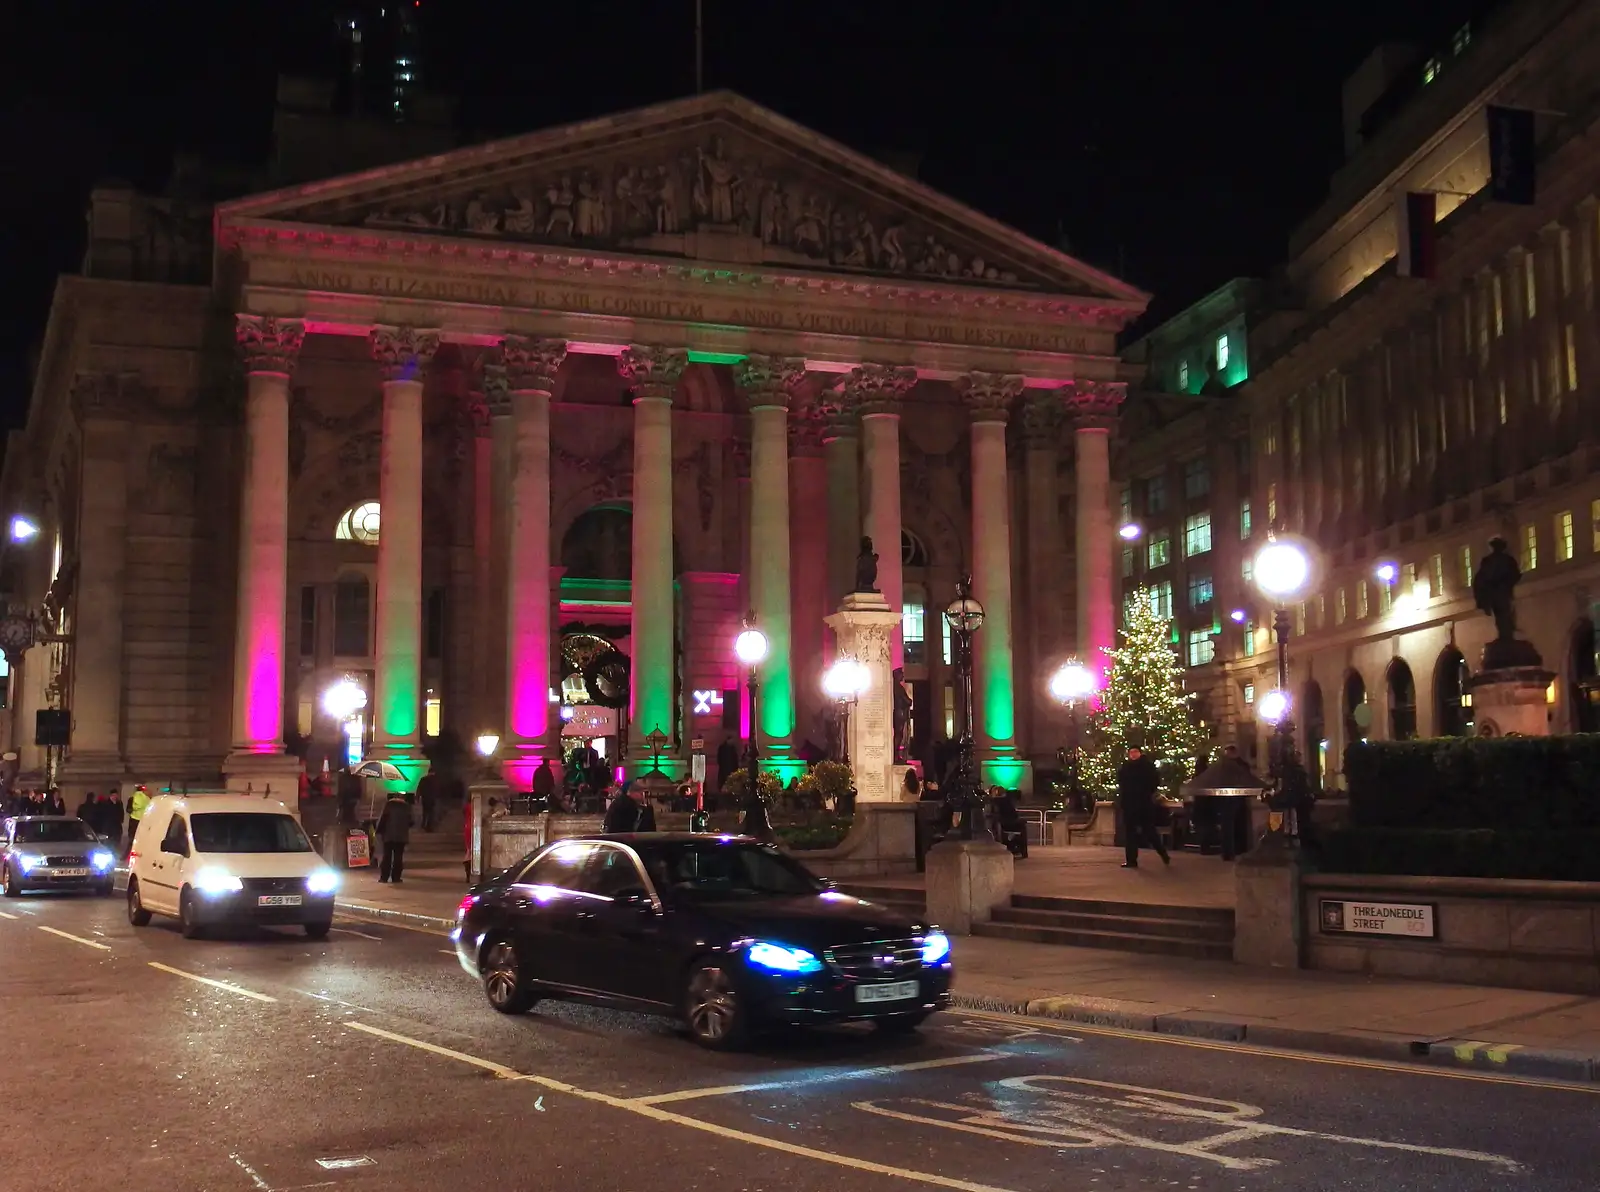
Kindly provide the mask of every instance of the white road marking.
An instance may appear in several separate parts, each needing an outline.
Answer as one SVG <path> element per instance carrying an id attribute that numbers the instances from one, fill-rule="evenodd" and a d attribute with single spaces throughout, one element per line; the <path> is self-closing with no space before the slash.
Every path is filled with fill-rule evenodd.
<path id="1" fill-rule="evenodd" d="M 110 947 L 104 944 L 62 931 L 52 927 L 43 925 L 36 925 L 38 930 L 75 942 L 88 947 L 104 951 L 112 951 Z"/>
<path id="2" fill-rule="evenodd" d="M 454 956 L 458 955 L 454 949 L 439 949 L 440 954 Z"/>
<path id="3" fill-rule="evenodd" d="M 685 1116 L 636 1101 L 578 1088 L 546 1076 L 519 1073 L 501 1064 L 350 1020 L 343 1025 L 353 1029 L 492 1072 L 503 1078 L 530 1083 L 657 1121 L 677 1125 L 733 1141 L 862 1172 L 964 1192 L 1009 1192 L 1003 1188 L 832 1153 Z"/>
<path id="4" fill-rule="evenodd" d="M 10 920 L 17 920 L 19 916 L 5 912 L 0 911 L 0 918 L 4 918 Z"/>
<path id="5" fill-rule="evenodd" d="M 248 1175 L 258 1192 L 272 1192 L 270 1185 L 239 1155 L 235 1153 L 229 1156 L 239 1168 Z"/>
<path id="6" fill-rule="evenodd" d="M 379 1013 L 370 1008 L 346 1001 L 327 995 L 299 989 L 295 989 L 292 991 L 307 997 L 367 1013 Z"/>
<path id="7" fill-rule="evenodd" d="M 796 1078 L 737 1085 L 716 1086 L 691 1089 L 646 1096 L 632 1099 L 636 1104 L 653 1105 L 710 1097 L 732 1095 L 783 1088 L 798 1088 L 842 1081 L 875 1078 L 900 1073 L 967 1065 L 993 1061 L 1001 1056 L 986 1053 L 942 1058 L 896 1065 L 844 1070 L 833 1070 Z"/>
<path id="8" fill-rule="evenodd" d="M 1328 1142 L 1474 1161 L 1517 1172 L 1521 1165 L 1508 1157 L 1465 1149 L 1437 1147 L 1279 1126 L 1262 1120 L 1262 1107 L 1179 1092 L 1058 1075 L 1037 1075 L 1004 1079 L 959 1103 L 908 1097 L 885 1103 L 870 1101 L 853 1103 L 857 1110 L 892 1119 L 1028 1145 L 1064 1150 L 1124 1146 L 1206 1160 L 1232 1171 L 1253 1171 L 1277 1165 L 1278 1160 L 1264 1157 L 1240 1157 L 1217 1153 L 1224 1147 L 1276 1137 L 1310 1138 Z"/>
<path id="9" fill-rule="evenodd" d="M 334 927 L 330 929 L 335 932 L 357 936 L 369 940 L 382 942 L 382 937 L 348 928 Z"/>
<path id="10" fill-rule="evenodd" d="M 149 967 L 224 991 L 262 1002 L 275 1003 L 278 999 L 250 990 L 234 984 L 205 977 L 150 960 Z"/>

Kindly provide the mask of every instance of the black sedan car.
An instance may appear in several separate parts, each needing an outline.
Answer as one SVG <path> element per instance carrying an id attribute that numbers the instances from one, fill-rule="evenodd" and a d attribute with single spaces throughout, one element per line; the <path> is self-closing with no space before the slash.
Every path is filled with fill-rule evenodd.
<path id="1" fill-rule="evenodd" d="M 776 848 L 748 838 L 653 833 L 579 838 L 554 842 L 474 889 L 461 904 L 453 937 L 462 967 L 481 980 L 492 1007 L 506 1014 L 522 1013 L 547 996 L 682 1018 L 697 1042 L 712 1049 L 734 1048 L 764 1027 L 867 1020 L 888 1031 L 914 1030 L 928 1014 L 949 1005 L 952 970 L 949 939 L 937 927 L 907 919 L 881 906 L 834 891 Z"/>

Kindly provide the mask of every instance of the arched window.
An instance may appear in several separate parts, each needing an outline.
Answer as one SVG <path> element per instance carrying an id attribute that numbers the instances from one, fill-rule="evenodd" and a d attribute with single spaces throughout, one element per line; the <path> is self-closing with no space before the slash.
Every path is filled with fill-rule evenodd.
<path id="1" fill-rule="evenodd" d="M 1315 680 L 1308 680 L 1303 690 L 1301 701 L 1301 719 L 1305 740 L 1304 755 L 1313 790 L 1322 790 L 1326 772 L 1326 725 L 1322 689 Z"/>
<path id="2" fill-rule="evenodd" d="M 1352 671 L 1345 681 L 1343 702 L 1345 741 L 1346 746 L 1366 740 L 1371 720 L 1371 710 L 1368 704 L 1365 684 L 1360 674 Z"/>
<path id="3" fill-rule="evenodd" d="M 1569 643 L 1569 672 L 1571 676 L 1571 689 L 1572 727 L 1575 732 L 1600 732 L 1600 683 L 1596 677 L 1596 639 L 1594 622 L 1586 617 L 1581 619 L 1572 634 Z"/>
<path id="4" fill-rule="evenodd" d="M 910 666 L 925 665 L 928 661 L 926 646 L 926 626 L 927 600 L 925 591 L 920 584 L 905 584 L 902 601 L 902 633 L 905 663 Z"/>
<path id="5" fill-rule="evenodd" d="M 1471 698 L 1465 687 L 1468 671 L 1465 659 L 1459 650 L 1448 645 L 1441 653 L 1436 664 L 1435 673 L 1436 731 L 1438 736 L 1470 736 L 1472 729 Z"/>
<path id="6" fill-rule="evenodd" d="M 370 545 L 375 545 L 379 542 L 380 508 L 378 501 L 364 501 L 350 508 L 340 517 L 335 530 L 336 540 L 361 542 Z"/>
<path id="7" fill-rule="evenodd" d="M 902 567 L 920 568 L 929 566 L 929 557 L 925 544 L 919 536 L 908 530 L 903 529 L 901 535 Z"/>
<path id="8" fill-rule="evenodd" d="M 1417 735 L 1417 718 L 1414 680 L 1409 666 L 1401 659 L 1396 658 L 1390 665 L 1386 675 L 1391 739 L 1401 741 L 1414 739 Z"/>

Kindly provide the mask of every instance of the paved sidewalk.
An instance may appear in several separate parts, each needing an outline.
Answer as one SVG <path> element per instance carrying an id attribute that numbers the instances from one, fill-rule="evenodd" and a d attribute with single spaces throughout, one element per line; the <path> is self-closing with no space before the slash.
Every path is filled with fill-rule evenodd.
<path id="1" fill-rule="evenodd" d="M 1573 1080 L 1600 1081 L 1600 998 L 1495 988 L 1462 986 L 1304 971 L 1248 969 L 1223 961 L 1202 961 L 972 937 L 956 940 L 957 1004 L 965 1007 L 1077 1022 L 1085 1025 L 1243 1042 L 1267 1046 Z M 450 927 L 467 886 L 455 851 L 425 846 L 409 862 L 402 886 L 378 885 L 375 873 L 350 872 L 338 903 L 348 913 L 443 931 Z M 1151 871 L 1162 884 L 1179 874 L 1176 863 L 1171 872 Z M 1222 865 L 1213 858 L 1190 858 L 1195 862 Z"/>

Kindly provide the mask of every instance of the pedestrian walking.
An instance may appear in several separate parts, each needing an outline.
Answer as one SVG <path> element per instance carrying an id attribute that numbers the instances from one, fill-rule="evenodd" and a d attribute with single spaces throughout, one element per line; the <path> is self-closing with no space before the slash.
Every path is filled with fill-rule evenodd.
<path id="1" fill-rule="evenodd" d="M 104 799 L 104 809 L 101 814 L 102 834 L 114 845 L 119 845 L 123 838 L 123 830 L 125 813 L 119 789 L 114 787 Z"/>
<path id="2" fill-rule="evenodd" d="M 412 809 L 404 794 L 390 795 L 376 823 L 377 833 L 382 843 L 382 853 L 379 883 L 402 883 L 404 855 L 413 822 Z"/>
<path id="3" fill-rule="evenodd" d="M 421 831 L 430 832 L 436 829 L 439 797 L 442 792 L 443 779 L 431 770 L 418 781 L 417 796 L 421 812 Z"/>
<path id="4" fill-rule="evenodd" d="M 127 812 L 128 830 L 124 856 L 131 852 L 139 825 L 151 802 L 151 798 L 144 784 L 137 784 L 128 804 Z"/>
<path id="5" fill-rule="evenodd" d="M 655 830 L 654 812 L 647 799 L 636 795 L 633 788 L 632 780 L 627 780 L 621 787 L 607 809 L 602 830 L 609 834 L 622 834 Z"/>
<path id="6" fill-rule="evenodd" d="M 1124 868 L 1138 868 L 1138 851 L 1145 842 L 1157 852 L 1164 864 L 1170 865 L 1170 857 L 1161 840 L 1158 831 L 1156 798 L 1159 787 L 1159 772 L 1153 759 L 1147 758 L 1138 747 L 1129 748 L 1127 758 L 1119 768 L 1117 776 L 1118 796 L 1122 811 L 1125 855 Z"/>

